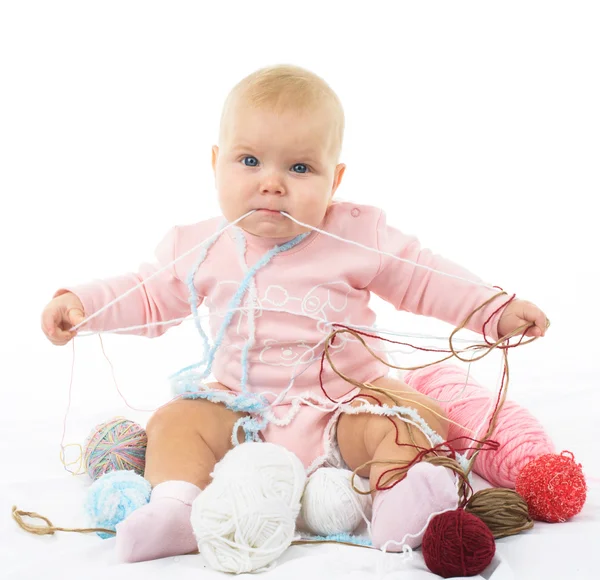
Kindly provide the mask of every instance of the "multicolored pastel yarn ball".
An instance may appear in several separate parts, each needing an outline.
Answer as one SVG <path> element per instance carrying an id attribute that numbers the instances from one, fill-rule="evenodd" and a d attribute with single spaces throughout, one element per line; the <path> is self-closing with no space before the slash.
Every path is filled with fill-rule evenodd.
<path id="1" fill-rule="evenodd" d="M 554 454 L 544 454 L 527 464 L 518 475 L 515 486 L 516 492 L 524 498 L 528 505 L 530 515 L 533 519 L 552 523 L 563 522 L 580 513 L 586 500 L 587 487 L 581 464 L 575 462 L 573 454 L 568 451 L 563 451 L 560 455 Z"/>
<path id="2" fill-rule="evenodd" d="M 99 425 L 90 433 L 84 445 L 84 459 L 86 471 L 92 480 L 96 480 L 108 472 L 119 470 L 129 470 L 143 476 L 145 468 L 145 458 L 147 439 L 145 430 L 135 422 L 119 417 Z"/>

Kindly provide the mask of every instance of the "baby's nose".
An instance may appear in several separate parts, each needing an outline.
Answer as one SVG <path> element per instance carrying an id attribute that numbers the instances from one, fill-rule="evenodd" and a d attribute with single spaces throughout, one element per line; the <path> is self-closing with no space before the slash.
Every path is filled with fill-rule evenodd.
<path id="1" fill-rule="evenodd" d="M 261 192 L 264 194 L 274 193 L 275 194 L 281 194 L 286 193 L 281 179 L 275 174 L 270 174 L 263 179 L 261 186 Z"/>

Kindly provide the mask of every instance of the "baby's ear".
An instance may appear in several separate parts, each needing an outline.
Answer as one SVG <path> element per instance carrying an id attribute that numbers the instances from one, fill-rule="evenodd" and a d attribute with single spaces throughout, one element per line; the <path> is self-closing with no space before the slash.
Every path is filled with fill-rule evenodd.
<path id="1" fill-rule="evenodd" d="M 217 145 L 213 145 L 212 150 L 211 159 L 212 164 L 213 172 L 216 172 L 216 165 L 218 157 L 219 151 L 219 149 Z"/>
<path id="2" fill-rule="evenodd" d="M 334 173 L 334 177 L 332 189 L 330 199 L 331 200 L 335 194 L 335 193 L 341 182 L 346 169 L 345 164 L 341 163 L 336 166 Z"/>

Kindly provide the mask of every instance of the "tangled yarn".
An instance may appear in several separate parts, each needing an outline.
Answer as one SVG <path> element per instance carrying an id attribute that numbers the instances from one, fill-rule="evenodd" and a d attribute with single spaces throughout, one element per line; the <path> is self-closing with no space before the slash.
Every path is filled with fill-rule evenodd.
<path id="1" fill-rule="evenodd" d="M 426 565 L 434 573 L 445 578 L 460 576 L 473 576 L 482 572 L 491 562 L 494 556 L 496 547 L 493 535 L 486 525 L 477 517 L 460 509 L 439 514 L 432 519 L 424 535 L 422 542 L 422 550 Z"/>
<path id="2" fill-rule="evenodd" d="M 499 450 L 489 453 L 480 453 L 475 459 L 473 471 L 495 486 L 514 489 L 517 476 L 528 463 L 541 455 L 554 452 L 554 445 L 541 424 L 530 412 L 513 401 L 507 400 L 499 412 L 493 439 L 500 444 Z M 404 380 L 418 391 L 438 401 L 448 417 L 458 424 L 451 423 L 449 427 L 448 440 L 464 437 L 479 438 L 484 433 L 472 433 L 483 426 L 484 432 L 487 425 L 486 418 L 490 416 L 493 406 L 495 395 L 471 377 L 461 368 L 452 364 L 439 364 L 434 366 L 406 373 Z M 459 425 L 466 427 L 461 429 Z"/>
<path id="3" fill-rule="evenodd" d="M 298 457 L 281 446 L 270 443 L 247 442 L 234 447 L 215 467 L 212 481 L 192 503 L 191 523 L 198 545 L 198 549 L 209 565 L 215 570 L 233 573 L 242 573 L 262 570 L 279 557 L 290 545 L 294 536 L 296 520 L 300 511 L 300 502 L 306 481 L 305 469 Z"/>
<path id="4" fill-rule="evenodd" d="M 121 418 L 115 418 L 95 427 L 89 435 L 84 444 L 84 461 L 87 472 L 91 479 L 96 480 L 108 472 L 118 470 L 130 470 L 140 475 L 144 474 L 147 439 L 145 430 L 135 422 Z"/>

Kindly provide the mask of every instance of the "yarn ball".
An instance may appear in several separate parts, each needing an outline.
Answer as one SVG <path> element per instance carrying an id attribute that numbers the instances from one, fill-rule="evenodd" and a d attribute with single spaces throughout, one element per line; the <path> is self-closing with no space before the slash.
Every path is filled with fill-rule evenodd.
<path id="1" fill-rule="evenodd" d="M 121 418 L 115 418 L 95 427 L 86 439 L 84 446 L 84 461 L 87 473 L 92 480 L 96 480 L 103 475 L 111 471 L 120 470 L 130 470 L 142 476 L 145 469 L 145 458 L 147 439 L 145 430 L 135 422 Z"/>
<path id="2" fill-rule="evenodd" d="M 448 441 L 461 437 L 483 438 L 496 402 L 497 393 L 483 386 L 465 372 L 462 368 L 450 363 L 443 363 L 422 369 L 407 372 L 403 379 L 410 386 L 437 401 L 450 419 L 459 425 L 449 423 Z M 498 450 L 479 453 L 474 462 L 473 471 L 496 487 L 514 489 L 517 477 L 528 463 L 540 455 L 556 452 L 553 443 L 541 424 L 530 412 L 513 401 L 506 400 L 498 415 L 496 427 L 491 438 L 500 444 Z M 473 440 L 464 438 L 454 443 L 455 447 L 475 447 Z M 468 451 L 466 457 L 472 456 L 472 451 Z M 479 429 L 478 433 L 472 434 Z"/>
<path id="3" fill-rule="evenodd" d="M 464 507 L 465 511 L 474 515 L 483 521 L 492 533 L 495 539 L 518 534 L 533 527 L 534 523 L 530 515 L 527 503 L 516 491 L 503 488 L 486 488 L 478 491 L 471 496 Z"/>
<path id="4" fill-rule="evenodd" d="M 445 578 L 460 576 L 474 576 L 481 573 L 491 562 L 495 554 L 496 547 L 493 535 L 487 526 L 477 517 L 460 509 L 439 514 L 432 519 L 423 537 L 422 544 L 422 551 L 425 562 L 430 571 Z"/>
<path id="5" fill-rule="evenodd" d="M 327 467 L 323 467 L 316 470 L 308 479 L 301 502 L 301 509 L 298 526 L 307 531 L 320 536 L 327 536 L 336 534 L 351 533 L 363 522 L 363 515 L 369 521 L 371 516 L 372 503 L 370 494 L 364 495 L 357 493 L 352 487 L 352 472 L 348 470 Z M 362 491 L 369 491 L 369 485 L 367 480 L 357 477 L 353 480 L 356 487 Z"/>
<path id="6" fill-rule="evenodd" d="M 151 486 L 149 482 L 135 472 L 128 470 L 120 470 L 107 473 L 92 483 L 88 490 L 85 502 L 85 510 L 91 522 L 91 527 L 103 528 L 115 531 L 117 525 L 137 509 L 150 502 Z M 103 539 L 114 537 L 114 535 L 104 532 L 95 532 Z"/>
<path id="7" fill-rule="evenodd" d="M 537 520 L 554 523 L 563 522 L 581 512 L 586 499 L 587 488 L 581 465 L 576 463 L 572 452 L 564 451 L 560 455 L 554 454 L 545 454 L 530 462 L 520 473 L 516 483 L 516 491 L 524 498 L 528 505 L 531 517 Z"/>
<path id="8" fill-rule="evenodd" d="M 244 573 L 262 570 L 278 558 L 290 545 L 294 536 L 296 519 L 300 511 L 300 502 L 306 481 L 304 466 L 297 456 L 281 446 L 264 442 L 245 442 L 231 449 L 213 470 L 211 482 L 199 495 L 192 504 L 191 523 L 200 552 L 210 567 L 219 571 L 233 573 Z"/>

